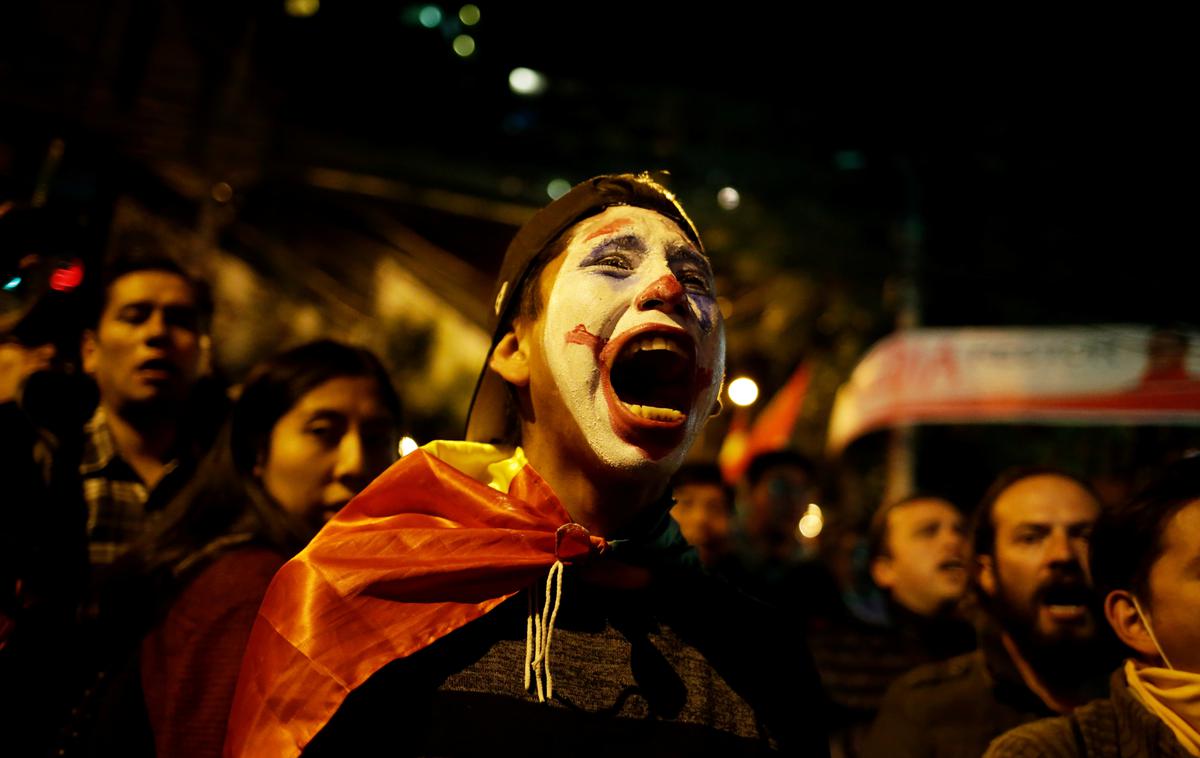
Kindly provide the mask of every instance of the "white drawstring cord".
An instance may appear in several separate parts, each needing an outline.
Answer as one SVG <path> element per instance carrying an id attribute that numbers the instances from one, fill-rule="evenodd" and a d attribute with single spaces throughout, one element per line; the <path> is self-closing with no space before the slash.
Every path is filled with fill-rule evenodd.
<path id="1" fill-rule="evenodd" d="M 528 692 L 531 682 L 533 634 L 534 625 L 540 622 L 536 617 L 534 595 L 535 591 L 532 586 L 528 589 L 527 600 L 527 614 L 526 637 L 524 669 L 524 688 Z"/>
<path id="2" fill-rule="evenodd" d="M 553 683 L 550 668 L 550 645 L 562 595 L 562 578 L 565 564 L 557 560 L 550 569 L 546 581 L 544 606 L 539 614 L 535 597 L 536 590 L 533 586 L 529 589 L 526 634 L 526 649 L 524 675 L 524 684 L 526 691 L 530 689 L 532 671 L 539 702 L 543 702 L 553 697 Z"/>

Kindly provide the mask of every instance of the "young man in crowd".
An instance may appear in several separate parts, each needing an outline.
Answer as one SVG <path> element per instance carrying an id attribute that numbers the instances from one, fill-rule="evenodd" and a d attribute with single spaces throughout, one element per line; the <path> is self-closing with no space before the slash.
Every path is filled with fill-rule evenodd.
<path id="1" fill-rule="evenodd" d="M 676 521 L 685 539 L 696 548 L 703 565 L 717 571 L 729 554 L 731 523 L 734 507 L 732 488 L 725 484 L 716 465 L 708 463 L 698 463 L 683 466 L 672 480 L 672 490 L 675 503 L 671 510 L 671 515 Z"/>
<path id="2" fill-rule="evenodd" d="M 1111 676 L 1109 698 L 1094 701 L 1067 716 L 1029 723 L 998 738 L 988 751 L 989 758 L 1013 756 L 1178 756 L 1200 756 L 1200 456 L 1174 463 L 1163 476 L 1127 504 L 1108 511 L 1097 522 L 1090 549 L 1092 573 L 1098 590 L 1104 594 L 1104 614 L 1110 626 L 1132 655 Z"/>
<path id="3" fill-rule="evenodd" d="M 965 518 L 955 505 L 938 496 L 915 495 L 881 507 L 872 517 L 869 533 L 870 549 L 870 573 L 875 584 L 887 593 L 894 615 L 905 615 L 923 619 L 953 618 L 967 591 L 969 580 L 968 566 L 969 548 L 967 540 Z"/>
<path id="4" fill-rule="evenodd" d="M 864 746 L 864 756 L 979 756 L 994 737 L 1022 723 L 1070 710 L 1102 693 L 1107 664 L 1103 643 L 1097 637 L 1095 598 L 1087 566 L 1087 541 L 1101 509 L 1097 498 L 1085 483 L 1061 471 L 1045 468 L 1013 470 L 1001 476 L 984 498 L 974 519 L 975 581 L 987 621 L 981 633 L 979 651 L 918 668 L 896 681 L 889 689 Z"/>
<path id="5" fill-rule="evenodd" d="M 81 352 L 83 370 L 96 381 L 99 403 L 93 416 L 85 425 L 78 468 L 86 507 L 89 560 L 94 570 L 110 565 L 146 529 L 155 509 L 161 507 L 186 479 L 200 451 L 194 448 L 196 441 L 184 421 L 186 407 L 203 365 L 212 306 L 207 287 L 169 259 L 158 255 L 133 255 L 112 264 L 103 272 L 101 297 L 92 326 L 83 333 Z"/>
<path id="6" fill-rule="evenodd" d="M 804 646 L 771 612 L 702 573 L 669 516 L 668 482 L 716 406 L 724 368 L 724 333 L 707 258 L 692 223 L 670 193 L 645 175 L 614 175 L 588 180 L 545 208 L 522 227 L 507 250 L 495 299 L 493 346 L 472 406 L 466 442 L 435 442 L 398 462 L 332 520 L 304 553 L 281 569 L 264 601 L 244 662 L 226 747 L 229 755 L 464 754 L 753 753 L 775 749 L 821 755 L 827 751 L 816 678 Z"/>
<path id="7" fill-rule="evenodd" d="M 4 709 L 16 725 L 10 732 L 38 747 L 49 742 L 59 711 L 69 711 L 96 689 L 96 679 L 124 652 L 125 626 L 146 598 L 111 590 L 111 568 L 124 552 L 147 529 L 156 512 L 185 482 L 204 445 L 184 420 L 201 369 L 211 307 L 206 288 L 174 262 L 153 251 L 128 250 L 101 274 L 95 306 L 81 345 L 82 368 L 95 381 L 98 404 L 86 424 L 49 430 L 29 429 L 18 442 L 6 435 L 6 443 L 24 447 L 6 456 L 6 479 L 17 484 L 8 492 L 15 547 L 6 554 L 14 577 L 10 645 L 0 645 L 0 663 L 14 707 Z M 74 396 L 60 400 L 67 407 L 83 403 Z"/>
<path id="8" fill-rule="evenodd" d="M 957 507 L 945 499 L 929 495 L 915 495 L 879 507 L 868 526 L 868 565 L 873 581 L 887 595 L 886 624 L 869 623 L 848 614 L 823 628 L 814 629 L 810 640 L 818 669 L 831 700 L 840 707 L 840 734 L 852 746 L 859 742 L 878 710 L 889 684 L 914 667 L 962 654 L 975 648 L 975 630 L 964 618 L 961 607 L 968 588 L 968 548 L 965 519 Z"/>

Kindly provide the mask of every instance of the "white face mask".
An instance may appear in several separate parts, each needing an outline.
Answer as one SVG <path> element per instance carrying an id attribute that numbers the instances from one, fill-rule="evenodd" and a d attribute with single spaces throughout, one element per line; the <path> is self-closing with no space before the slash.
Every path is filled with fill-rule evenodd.
<path id="1" fill-rule="evenodd" d="M 1156 650 L 1162 659 L 1167 668 L 1173 670 L 1175 670 L 1158 641 L 1153 631 L 1148 614 L 1142 608 L 1136 596 L 1130 595 L 1134 606 Z"/>
<path id="2" fill-rule="evenodd" d="M 672 470 L 679 465 L 713 410 L 723 380 L 725 349 L 723 322 L 716 306 L 710 266 L 675 223 L 647 209 L 617 206 L 577 225 L 547 300 L 542 334 L 544 355 L 558 391 L 592 451 L 605 464 L 620 469 L 657 468 Z"/>

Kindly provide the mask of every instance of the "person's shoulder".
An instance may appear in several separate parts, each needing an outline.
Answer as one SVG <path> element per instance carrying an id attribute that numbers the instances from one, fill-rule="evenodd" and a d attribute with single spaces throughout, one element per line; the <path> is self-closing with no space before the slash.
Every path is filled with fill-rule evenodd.
<path id="1" fill-rule="evenodd" d="M 272 576 L 288 559 L 276 549 L 258 545 L 245 545 L 227 551 L 214 559 L 208 570 L 216 575 L 232 574 L 244 577 L 251 574 Z"/>
<path id="2" fill-rule="evenodd" d="M 864 742 L 862 755 L 867 757 L 933 755 L 937 744 L 977 744 L 980 753 L 988 740 L 980 741 L 974 731 L 979 701 L 978 682 L 982 663 L 973 652 L 942 661 L 921 665 L 900 676 L 887 689 L 875 720 Z"/>
<path id="3" fill-rule="evenodd" d="M 1043 756 L 1054 758 L 1073 758 L 1080 755 L 1078 738 L 1071 720 L 1079 718 L 1081 712 L 1098 705 L 1103 706 L 1108 705 L 1107 701 L 1097 701 L 1081 708 L 1074 716 L 1064 716 L 1042 719 L 1021 725 L 1005 733 L 993 740 L 985 754 L 985 758 L 1032 758 Z"/>
<path id="4" fill-rule="evenodd" d="M 914 692 L 969 686 L 983 670 L 983 663 L 977 651 L 972 651 L 944 660 L 920 665 L 903 674 L 893 683 L 892 688 L 899 691 Z"/>
<path id="5" fill-rule="evenodd" d="M 275 550 L 257 546 L 245 546 L 227 551 L 216 557 L 195 576 L 183 593 L 192 601 L 207 599 L 223 600 L 226 605 L 243 600 L 257 603 L 262 597 L 279 568 L 286 562 L 286 558 Z"/>
<path id="6" fill-rule="evenodd" d="M 912 719 L 923 723 L 940 721 L 971 702 L 976 702 L 983 687 L 981 673 L 984 665 L 975 651 L 942 661 L 920 665 L 901 675 L 886 690 L 880 710 L 894 716 L 902 713 L 906 719 Z"/>

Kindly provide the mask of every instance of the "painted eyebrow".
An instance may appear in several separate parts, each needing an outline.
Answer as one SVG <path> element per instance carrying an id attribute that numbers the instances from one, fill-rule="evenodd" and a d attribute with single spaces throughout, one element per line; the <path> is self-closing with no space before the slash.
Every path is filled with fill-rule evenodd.
<path id="1" fill-rule="evenodd" d="M 610 239 L 597 245 L 585 258 L 580 265 L 589 265 L 599 260 L 609 253 L 616 251 L 623 251 L 645 253 L 646 249 L 644 242 L 637 236 L 630 234 Z"/>
<path id="2" fill-rule="evenodd" d="M 700 268 L 712 279 L 713 273 L 710 263 L 708 259 L 690 247 L 679 246 L 672 249 L 668 254 L 668 263 L 687 262 L 692 263 Z"/>
<path id="3" fill-rule="evenodd" d="M 595 238 L 609 234 L 623 228 L 630 226 L 634 222 L 628 218 L 620 218 L 608 224 L 593 232 L 585 238 L 585 242 L 590 241 Z"/>

